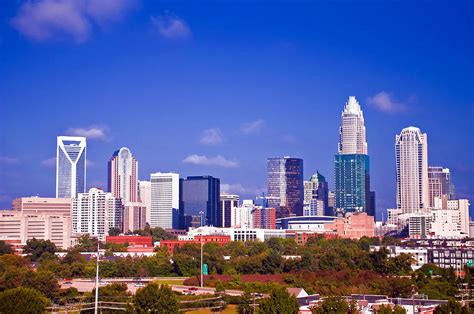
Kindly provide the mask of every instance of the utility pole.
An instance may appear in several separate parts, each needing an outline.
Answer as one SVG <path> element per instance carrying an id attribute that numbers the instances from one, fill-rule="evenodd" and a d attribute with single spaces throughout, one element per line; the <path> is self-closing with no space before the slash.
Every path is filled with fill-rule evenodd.
<path id="1" fill-rule="evenodd" d="M 204 212 L 201 210 L 199 213 L 201 217 L 201 230 L 200 243 L 201 247 L 200 256 L 200 273 L 201 271 L 200 278 L 200 287 L 203 288 L 203 249 L 203 233 L 202 229 L 203 225 L 203 216 Z"/>
<path id="2" fill-rule="evenodd" d="M 97 249 L 96 268 L 96 273 L 95 292 L 95 308 L 94 313 L 97 314 L 98 314 L 98 306 L 99 288 L 99 246 L 100 240 L 99 242 L 99 237 L 97 237 Z"/>

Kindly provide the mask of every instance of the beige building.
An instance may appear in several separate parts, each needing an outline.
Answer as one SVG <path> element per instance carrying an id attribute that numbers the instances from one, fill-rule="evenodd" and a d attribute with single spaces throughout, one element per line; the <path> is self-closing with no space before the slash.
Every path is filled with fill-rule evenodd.
<path id="1" fill-rule="evenodd" d="M 124 205 L 123 220 L 123 232 L 125 233 L 129 231 L 134 231 L 140 229 L 144 229 L 146 222 L 146 206 L 142 203 L 128 203 Z"/>
<path id="2" fill-rule="evenodd" d="M 27 214 L 38 214 L 42 215 L 44 214 L 61 215 L 71 217 L 71 198 L 53 198 L 31 197 L 16 198 L 12 203 L 12 207 L 14 211 L 20 211 Z"/>
<path id="3" fill-rule="evenodd" d="M 65 249 L 71 246 L 71 217 L 64 215 L 52 213 L 35 213 L 23 211 L 11 210 L 0 211 L 0 240 L 5 240 L 9 241 L 14 240 L 20 240 L 21 244 L 25 245 L 27 240 L 33 239 L 33 238 L 45 240 L 49 240 L 54 243 L 57 247 Z"/>

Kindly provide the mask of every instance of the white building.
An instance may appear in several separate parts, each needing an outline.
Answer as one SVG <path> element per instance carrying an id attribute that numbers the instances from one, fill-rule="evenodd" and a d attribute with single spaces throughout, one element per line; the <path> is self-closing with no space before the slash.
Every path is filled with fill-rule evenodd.
<path id="1" fill-rule="evenodd" d="M 368 154 L 368 146 L 366 140 L 366 131 L 364 121 L 363 113 L 359 104 L 355 97 L 356 96 L 350 96 L 342 113 L 341 117 L 340 138 L 338 150 L 338 154 Z"/>
<path id="2" fill-rule="evenodd" d="M 195 236 L 200 235 L 227 235 L 231 237 L 231 241 L 264 241 L 274 237 L 285 238 L 288 236 L 286 230 L 280 229 L 266 229 L 244 228 L 221 228 L 210 226 L 203 226 L 193 229 L 189 230 L 186 236 L 178 236 L 178 240 L 192 240 Z"/>
<path id="3" fill-rule="evenodd" d="M 77 197 L 73 199 L 72 214 L 72 231 L 75 233 L 87 233 L 93 236 L 98 236 L 100 240 L 104 240 L 110 228 L 116 227 L 122 229 L 122 220 L 123 206 L 120 198 L 115 198 L 111 193 L 107 193 L 100 189 L 95 188 L 91 188 L 88 193 L 79 193 Z"/>
<path id="4" fill-rule="evenodd" d="M 228 194 L 224 192 L 223 191 L 220 195 L 220 209 L 222 212 L 222 226 L 225 227 L 229 227 L 233 226 L 232 223 L 232 208 L 238 207 L 239 205 L 239 197 L 238 195 Z"/>
<path id="5" fill-rule="evenodd" d="M 396 170 L 397 192 L 397 208 L 402 210 L 403 213 L 419 213 L 424 211 L 429 205 L 428 167 L 427 144 L 427 135 L 421 133 L 420 129 L 413 127 L 409 127 L 402 130 L 401 134 L 396 136 L 395 153 L 396 151 Z"/>
<path id="6" fill-rule="evenodd" d="M 119 150 L 115 151 L 108 163 L 108 191 L 111 192 L 114 197 L 121 198 L 123 203 L 134 202 L 138 202 L 138 162 L 132 155 L 130 151 L 127 147 L 123 147 Z"/>
<path id="7" fill-rule="evenodd" d="M 240 227 L 253 228 L 253 213 L 256 207 L 252 200 L 244 200 L 242 205 L 237 207 L 231 207 L 231 227 L 239 228 Z"/>
<path id="8" fill-rule="evenodd" d="M 434 207 L 431 211 L 432 215 L 431 232 L 440 237 L 460 238 L 465 237 L 469 237 L 470 233 L 469 228 L 469 202 L 467 199 L 453 200 L 448 200 L 448 196 L 446 195 L 441 198 L 437 197 L 434 198 Z"/>
<path id="9" fill-rule="evenodd" d="M 71 198 L 76 197 L 80 193 L 84 193 L 86 190 L 86 137 L 57 136 L 56 176 L 56 198 Z"/>
<path id="10" fill-rule="evenodd" d="M 43 211 L 36 213 L 29 211 L 3 210 L 0 213 L 0 240 L 20 240 L 21 244 L 25 245 L 27 241 L 35 238 L 39 240 L 49 240 L 55 244 L 58 248 L 66 249 L 71 246 L 71 216 L 67 214 Z"/>
<path id="11" fill-rule="evenodd" d="M 149 223 L 151 227 L 160 227 L 166 229 L 173 229 L 173 214 L 179 210 L 179 174 L 175 173 L 159 173 L 152 173 L 150 178 L 151 184 L 151 196 L 150 219 Z"/>
<path id="12" fill-rule="evenodd" d="M 416 270 L 422 267 L 423 265 L 428 263 L 428 252 L 427 248 L 419 247 L 413 247 L 391 246 L 383 246 L 389 251 L 388 257 L 394 258 L 403 254 L 408 254 L 412 256 L 413 258 L 412 270 Z M 373 252 L 378 251 L 383 247 L 379 246 L 370 246 L 370 251 Z"/>
<path id="13" fill-rule="evenodd" d="M 139 200 L 146 208 L 146 214 L 145 221 L 149 223 L 150 223 L 151 219 L 150 220 L 151 200 L 151 182 L 149 181 L 139 181 Z"/>

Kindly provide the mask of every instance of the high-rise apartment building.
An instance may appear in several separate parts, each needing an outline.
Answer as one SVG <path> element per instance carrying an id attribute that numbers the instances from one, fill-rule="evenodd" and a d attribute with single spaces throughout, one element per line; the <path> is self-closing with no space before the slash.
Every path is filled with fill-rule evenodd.
<path id="1" fill-rule="evenodd" d="M 338 146 L 338 153 L 335 157 L 334 161 L 335 187 L 335 211 L 339 213 L 358 212 L 366 212 L 370 215 L 375 215 L 371 209 L 370 176 L 370 162 L 368 154 L 368 146 L 366 140 L 366 131 L 363 114 L 360 105 L 354 96 L 350 96 L 341 115 L 340 140 Z"/>
<path id="2" fill-rule="evenodd" d="M 253 221 L 253 214 L 255 210 L 255 205 L 253 200 L 243 200 L 242 206 L 236 207 L 231 207 L 231 228 L 254 228 Z"/>
<path id="3" fill-rule="evenodd" d="M 415 127 L 409 127 L 402 130 L 401 134 L 396 136 L 395 150 L 396 158 L 397 205 L 403 214 L 410 213 L 421 213 L 428 207 L 429 203 L 428 165 L 427 142 L 427 134 L 421 133 L 420 129 Z"/>
<path id="4" fill-rule="evenodd" d="M 108 192 L 112 193 L 113 196 L 117 198 L 121 198 L 123 203 L 134 202 L 138 202 L 138 162 L 132 155 L 130 151 L 127 147 L 123 147 L 119 150 L 115 151 L 108 163 Z"/>
<path id="5" fill-rule="evenodd" d="M 220 179 L 209 176 L 189 176 L 185 179 L 180 179 L 180 207 L 181 211 L 180 214 L 184 214 L 187 226 L 193 225 L 192 226 L 196 227 L 202 224 L 205 225 L 211 225 L 217 227 L 222 227 L 222 212 L 220 209 Z M 201 221 L 200 212 L 203 212 L 203 221 Z"/>
<path id="6" fill-rule="evenodd" d="M 88 193 L 79 193 L 77 197 L 72 199 L 72 229 L 74 233 L 86 233 L 92 236 L 98 236 L 100 240 L 104 240 L 110 228 L 118 228 L 122 229 L 123 208 L 121 200 L 122 199 L 114 197 L 111 193 L 104 192 L 103 190 L 95 188 L 91 188 Z"/>
<path id="7" fill-rule="evenodd" d="M 277 158 L 268 158 L 267 162 L 268 182 L 268 207 L 275 208 L 277 218 L 282 218 L 292 216 L 299 216 L 303 215 L 304 188 L 303 183 L 303 160 L 299 158 L 283 157 Z"/>
<path id="8" fill-rule="evenodd" d="M 238 207 L 239 205 L 239 196 L 225 193 L 221 193 L 220 198 L 220 207 L 222 218 L 222 227 L 231 227 L 231 220 L 232 208 L 234 207 Z"/>
<path id="9" fill-rule="evenodd" d="M 170 229 L 175 228 L 179 221 L 177 214 L 179 210 L 179 174 L 170 172 L 170 173 L 159 173 L 152 173 L 150 178 L 151 186 L 151 194 L 150 217 L 149 223 L 151 227 L 160 227 L 166 229 Z"/>
<path id="10" fill-rule="evenodd" d="M 71 198 L 76 197 L 80 193 L 84 193 L 86 190 L 86 137 L 57 136 L 56 176 L 56 198 Z"/>
<path id="11" fill-rule="evenodd" d="M 452 183 L 450 170 L 448 168 L 428 166 L 428 171 L 429 196 L 429 207 L 434 207 L 434 199 L 437 197 L 441 198 L 446 195 L 448 200 L 454 199 L 454 187 Z"/>
<path id="12" fill-rule="evenodd" d="M 139 200 L 146 208 L 146 214 L 145 221 L 149 223 L 150 223 L 151 197 L 151 182 L 149 181 L 139 181 Z"/>
<path id="13" fill-rule="evenodd" d="M 253 226 L 254 228 L 263 229 L 276 229 L 276 212 L 275 208 L 268 207 L 264 208 L 261 206 L 256 206 L 252 214 L 253 220 Z"/>

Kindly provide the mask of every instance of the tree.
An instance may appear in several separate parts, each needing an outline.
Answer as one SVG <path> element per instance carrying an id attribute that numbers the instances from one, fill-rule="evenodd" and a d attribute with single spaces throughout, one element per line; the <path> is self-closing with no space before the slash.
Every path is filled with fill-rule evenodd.
<path id="1" fill-rule="evenodd" d="M 23 253 L 28 254 L 29 254 L 30 260 L 32 261 L 36 261 L 40 259 L 43 255 L 43 254 L 52 255 L 57 251 L 56 245 L 49 240 L 39 240 L 35 238 L 34 238 L 30 240 L 27 240 L 27 242 L 23 249 Z"/>
<path id="2" fill-rule="evenodd" d="M 470 312 L 469 308 L 465 306 L 464 307 L 458 302 L 452 299 L 450 299 L 447 304 L 442 304 L 437 307 L 436 308 L 434 312 L 436 314 L 469 314 Z"/>
<path id="3" fill-rule="evenodd" d="M 74 247 L 76 248 L 81 252 L 93 252 L 97 251 L 97 238 L 91 238 L 89 234 L 85 234 L 81 236 L 80 236 L 78 240 L 78 244 Z"/>
<path id="4" fill-rule="evenodd" d="M 329 297 L 323 301 L 319 306 L 315 307 L 313 307 L 312 312 L 313 314 L 332 313 L 347 313 L 349 310 L 349 305 L 344 298 L 340 297 Z"/>
<path id="5" fill-rule="evenodd" d="M 111 302 L 125 302 L 129 298 L 131 294 L 127 291 L 127 285 L 124 283 L 114 283 L 103 287 L 99 287 L 99 299 L 100 301 Z M 94 296 L 95 294 L 95 288 L 94 288 L 91 295 Z"/>
<path id="6" fill-rule="evenodd" d="M 0 313 L 19 314 L 23 313 L 40 314 L 44 313 L 47 305 L 49 305 L 49 300 L 46 298 L 39 292 L 31 288 L 17 287 L 17 288 L 6 290 L 0 293 Z"/>
<path id="7" fill-rule="evenodd" d="M 392 309 L 390 305 L 382 305 L 378 308 L 379 309 L 374 312 L 377 314 L 392 314 Z"/>
<path id="8" fill-rule="evenodd" d="M 296 297 L 290 295 L 285 287 L 277 287 L 273 289 L 269 298 L 263 300 L 260 307 L 260 312 L 268 314 L 275 314 L 286 313 L 290 314 L 294 313 L 298 313 L 299 309 L 299 305 L 297 301 Z"/>
<path id="9" fill-rule="evenodd" d="M 110 227 L 108 232 L 109 236 L 117 236 L 121 234 L 121 229 L 117 227 L 112 227 L 111 229 Z"/>
<path id="10" fill-rule="evenodd" d="M 167 285 L 161 285 L 157 283 L 153 282 L 145 287 L 138 289 L 133 299 L 134 312 L 139 313 L 148 313 L 150 312 L 160 314 L 167 314 L 178 313 L 179 307 L 179 303 L 177 297 Z"/>
<path id="11" fill-rule="evenodd" d="M 242 296 L 241 295 L 240 301 L 237 308 L 239 314 L 252 314 L 256 311 L 255 310 L 252 303 L 254 297 L 246 290 Z"/>
<path id="12" fill-rule="evenodd" d="M 10 245 L 5 242 L 0 240 L 0 255 L 6 254 L 10 254 L 14 252 Z"/>
<path id="13" fill-rule="evenodd" d="M 404 308 L 398 305 L 397 305 L 394 307 L 393 314 L 406 314 L 407 312 Z"/>

